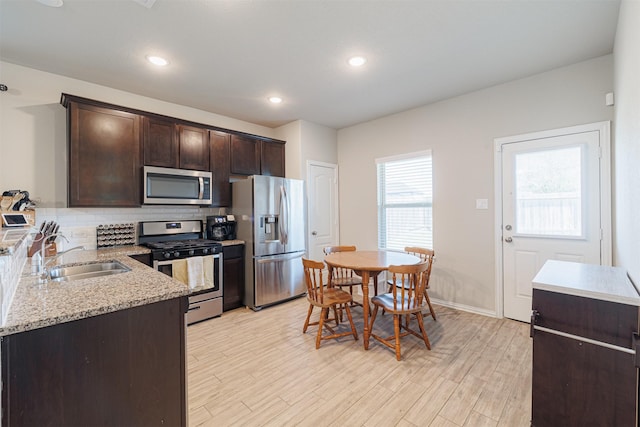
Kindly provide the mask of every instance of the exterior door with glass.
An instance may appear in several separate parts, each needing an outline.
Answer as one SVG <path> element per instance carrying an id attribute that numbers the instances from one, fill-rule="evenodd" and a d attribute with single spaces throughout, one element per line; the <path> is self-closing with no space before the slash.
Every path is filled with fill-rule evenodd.
<path id="1" fill-rule="evenodd" d="M 532 279 L 547 259 L 596 264 L 610 264 L 610 250 L 604 252 L 602 239 L 609 230 L 610 213 L 603 214 L 603 203 L 609 210 L 609 190 L 602 191 L 603 183 L 609 181 L 608 176 L 603 180 L 603 173 L 608 174 L 609 167 L 603 167 L 602 148 L 603 130 L 578 127 L 530 135 L 508 141 L 503 139 L 498 148 L 501 154 L 502 176 L 501 188 L 502 206 L 501 240 L 504 317 L 529 322 L 531 313 Z M 608 134 L 606 138 L 608 154 Z"/>

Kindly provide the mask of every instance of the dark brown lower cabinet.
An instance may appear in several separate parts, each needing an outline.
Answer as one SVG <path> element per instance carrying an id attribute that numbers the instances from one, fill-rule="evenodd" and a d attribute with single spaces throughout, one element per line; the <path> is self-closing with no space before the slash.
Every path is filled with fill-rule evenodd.
<path id="1" fill-rule="evenodd" d="M 244 247 L 243 243 L 239 245 L 223 246 L 223 311 L 228 311 L 243 306 L 245 283 Z"/>
<path id="2" fill-rule="evenodd" d="M 639 306 L 595 298 L 537 289 L 534 282 L 533 301 L 534 319 L 533 340 L 532 414 L 531 425 L 536 427 L 557 426 L 636 426 L 636 409 L 638 401 L 638 371 L 636 367 L 636 356 L 630 353 L 635 349 L 634 333 L 638 332 Z"/>
<path id="3" fill-rule="evenodd" d="M 2 426 L 186 426 L 187 414 L 185 356 L 185 323 L 184 318 L 187 302 L 186 297 L 169 300 L 3 337 L 2 342 Z"/>

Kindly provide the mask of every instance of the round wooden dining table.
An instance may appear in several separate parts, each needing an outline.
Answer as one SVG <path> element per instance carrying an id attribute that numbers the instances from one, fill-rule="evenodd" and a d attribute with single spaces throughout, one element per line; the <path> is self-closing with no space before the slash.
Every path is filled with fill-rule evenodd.
<path id="1" fill-rule="evenodd" d="M 368 300 L 370 278 L 373 277 L 375 283 L 380 272 L 387 270 L 390 265 L 414 265 L 421 262 L 421 258 L 406 253 L 385 251 L 349 251 L 345 252 L 337 252 L 326 255 L 324 260 L 328 267 L 329 273 L 329 277 L 332 277 L 332 268 L 350 268 L 357 274 L 362 277 L 363 289 L 364 348 L 368 350 L 369 344 L 370 333 L 369 324 L 369 307 Z"/>

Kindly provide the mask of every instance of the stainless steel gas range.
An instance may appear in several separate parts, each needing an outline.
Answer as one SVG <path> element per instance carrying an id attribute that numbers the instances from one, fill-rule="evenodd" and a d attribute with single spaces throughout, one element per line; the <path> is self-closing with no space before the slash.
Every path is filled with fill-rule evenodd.
<path id="1" fill-rule="evenodd" d="M 223 310 L 223 277 L 222 244 L 218 242 L 204 239 L 204 230 L 202 221 L 195 220 L 185 221 L 156 221 L 140 222 L 139 229 L 139 244 L 150 248 L 154 268 L 159 271 L 187 284 L 194 284 L 187 275 L 199 269 L 188 270 L 186 264 L 197 266 L 200 261 L 204 269 L 202 276 L 210 279 L 197 284 L 189 298 L 189 308 L 187 314 L 187 324 L 191 324 L 212 318 L 221 315 Z"/>

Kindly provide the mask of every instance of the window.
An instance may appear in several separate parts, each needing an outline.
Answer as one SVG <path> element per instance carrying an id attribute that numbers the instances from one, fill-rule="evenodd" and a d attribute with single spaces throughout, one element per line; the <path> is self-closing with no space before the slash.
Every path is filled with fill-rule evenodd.
<path id="1" fill-rule="evenodd" d="M 432 160 L 431 151 L 426 151 L 387 158 L 376 159 L 378 183 L 378 244 L 381 249 L 402 250 L 408 246 L 415 246 L 433 248 L 432 225 Z"/>
<path id="2" fill-rule="evenodd" d="M 518 234 L 572 237 L 583 237 L 582 204 L 582 162 L 584 147 L 580 146 L 559 148 L 516 154 L 515 158 L 516 202 L 516 230 Z"/>

